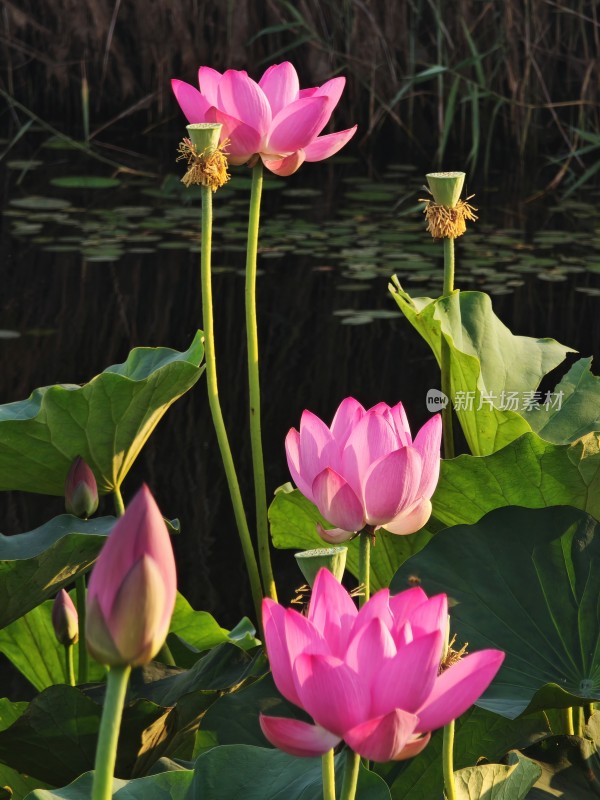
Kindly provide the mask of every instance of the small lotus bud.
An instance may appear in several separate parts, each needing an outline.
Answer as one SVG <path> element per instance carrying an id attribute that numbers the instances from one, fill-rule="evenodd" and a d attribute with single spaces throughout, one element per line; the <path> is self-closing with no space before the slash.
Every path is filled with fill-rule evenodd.
<path id="1" fill-rule="evenodd" d="M 89 651 L 100 663 L 111 666 L 140 666 L 152 660 L 161 648 L 167 635 L 176 597 L 176 579 L 175 562 L 169 534 L 163 518 L 148 488 L 144 484 L 113 528 L 92 571 L 88 586 L 86 638 Z"/>
<path id="2" fill-rule="evenodd" d="M 73 462 L 66 479 L 65 486 L 65 506 L 67 512 L 79 517 L 86 518 L 94 514 L 98 507 L 98 493 L 96 481 L 93 472 L 84 460 L 79 455 Z"/>
<path id="3" fill-rule="evenodd" d="M 52 622 L 55 633 L 58 640 L 62 645 L 67 646 L 77 643 L 79 636 L 78 614 L 76 608 L 67 592 L 62 588 L 55 598 L 52 610 Z"/>

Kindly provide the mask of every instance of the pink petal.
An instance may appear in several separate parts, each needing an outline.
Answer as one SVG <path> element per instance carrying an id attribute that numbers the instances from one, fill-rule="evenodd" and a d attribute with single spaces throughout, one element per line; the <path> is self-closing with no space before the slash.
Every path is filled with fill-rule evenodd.
<path id="1" fill-rule="evenodd" d="M 359 724 L 345 734 L 344 738 L 353 751 L 365 758 L 378 762 L 384 762 L 397 758 L 410 741 L 418 721 L 418 717 L 400 709 L 395 709 L 388 714 L 374 718 Z"/>
<path id="2" fill-rule="evenodd" d="M 293 678 L 292 665 L 288 648 L 285 627 L 286 610 L 281 606 L 270 599 L 265 597 L 262 606 L 263 625 L 266 647 L 274 682 L 278 689 L 285 698 L 297 705 L 301 704 L 298 696 Z"/>
<path id="3" fill-rule="evenodd" d="M 422 457 L 422 476 L 417 496 L 430 499 L 434 492 L 439 478 L 440 464 L 440 451 L 442 431 L 441 415 L 437 414 L 425 423 L 419 431 L 414 442 L 414 446 Z"/>
<path id="4" fill-rule="evenodd" d="M 439 594 L 430 598 L 411 612 L 408 617 L 415 638 L 437 631 L 441 633 L 444 638 L 448 627 L 448 603 L 446 594 Z"/>
<path id="5" fill-rule="evenodd" d="M 316 476 L 329 466 L 338 469 L 339 458 L 337 445 L 329 429 L 322 420 L 306 409 L 302 415 L 300 427 L 300 439 L 299 443 L 300 459 L 300 472 L 305 482 L 311 487 Z"/>
<path id="6" fill-rule="evenodd" d="M 218 87 L 223 74 L 212 68 L 203 66 L 198 70 L 198 80 L 201 92 L 207 100 L 211 106 L 218 107 Z"/>
<path id="7" fill-rule="evenodd" d="M 393 629 L 392 633 L 398 649 L 402 646 L 408 644 L 414 640 L 414 639 L 410 622 L 407 621 L 400 625 L 397 631 Z"/>
<path id="8" fill-rule="evenodd" d="M 374 619 L 379 619 L 390 632 L 393 626 L 393 618 L 389 604 L 390 594 L 388 589 L 381 589 L 371 596 L 371 598 L 363 605 L 355 622 L 352 632 L 352 637 L 356 636 L 362 628 L 366 627 Z"/>
<path id="9" fill-rule="evenodd" d="M 316 97 L 300 99 L 282 109 L 273 120 L 267 139 L 266 153 L 275 154 L 290 154 L 310 144 L 323 127 L 329 117 L 327 98 Z"/>
<path id="10" fill-rule="evenodd" d="M 218 109 L 215 112 L 215 121 L 222 124 L 221 140 L 230 139 L 226 150 L 229 163 L 236 165 L 244 164 L 255 154 L 260 150 L 262 139 L 260 133 L 253 127 Z"/>
<path id="11" fill-rule="evenodd" d="M 302 653 L 330 655 L 331 643 L 324 638 L 313 622 L 303 615 L 293 609 L 286 609 L 284 623 L 287 651 L 292 664 Z"/>
<path id="12" fill-rule="evenodd" d="M 341 739 L 320 726 L 311 724 L 298 720 L 279 717 L 273 717 L 260 714 L 259 721 L 263 733 L 269 742 L 279 749 L 293 756 L 308 757 L 323 755 L 339 743 Z"/>
<path id="13" fill-rule="evenodd" d="M 332 528 L 326 529 L 319 523 L 317 523 L 316 527 L 318 535 L 327 543 L 336 545 L 351 540 L 355 535 L 355 531 L 349 531 L 339 528 Z"/>
<path id="14" fill-rule="evenodd" d="M 377 526 L 384 525 L 394 519 L 400 511 L 411 506 L 414 501 L 416 492 L 418 488 L 421 474 L 421 458 L 414 448 L 405 447 L 380 458 L 367 471 L 363 485 L 365 512 L 368 523 Z"/>
<path id="15" fill-rule="evenodd" d="M 356 125 L 352 128 L 318 137 L 305 147 L 306 162 L 317 162 L 323 160 L 332 156 L 342 149 L 354 135 L 357 129 Z"/>
<path id="16" fill-rule="evenodd" d="M 341 450 L 345 444 L 349 435 L 355 426 L 362 417 L 366 413 L 364 408 L 358 401 L 351 397 L 346 397 L 340 404 L 335 414 L 330 428 L 333 436 Z"/>
<path id="17" fill-rule="evenodd" d="M 371 711 L 375 715 L 386 714 L 395 707 L 415 714 L 430 694 L 437 678 L 444 641 L 442 634 L 438 631 L 419 638 L 399 648 L 396 656 L 380 664 L 378 680 L 373 684 Z"/>
<path id="18" fill-rule="evenodd" d="M 424 750 L 431 738 L 431 733 L 426 733 L 428 734 L 413 737 L 398 754 L 393 757 L 393 760 L 406 760 L 414 757 Z"/>
<path id="19" fill-rule="evenodd" d="M 402 625 L 406 622 L 413 611 L 429 599 L 423 589 L 417 586 L 403 591 L 395 595 L 391 595 L 389 601 L 390 608 L 394 618 L 394 631 L 399 630 Z"/>
<path id="20" fill-rule="evenodd" d="M 349 636 L 358 614 L 357 608 L 347 591 L 328 569 L 322 568 L 318 573 L 313 586 L 307 617 L 330 647 L 331 653 L 342 659 L 346 651 Z"/>
<path id="21" fill-rule="evenodd" d="M 189 123 L 197 123 L 206 121 L 206 114 L 211 106 L 206 99 L 196 88 L 185 82 L 176 79 L 172 79 L 171 83 L 174 94 L 181 108 Z"/>
<path id="22" fill-rule="evenodd" d="M 391 533 L 398 535 L 406 535 L 414 533 L 422 528 L 430 518 L 432 511 L 431 501 L 427 499 L 421 499 L 408 508 L 400 511 L 393 519 L 384 524 L 385 529 Z"/>
<path id="23" fill-rule="evenodd" d="M 369 706 L 368 688 L 364 687 L 358 675 L 339 659 L 330 656 L 302 654 L 294 661 L 294 676 L 296 687 L 302 706 L 313 718 L 321 726 L 344 739 L 344 732 L 352 728 L 364 719 Z"/>
<path id="24" fill-rule="evenodd" d="M 318 90 L 319 87 L 310 87 L 312 88 L 300 89 L 299 92 L 299 98 L 311 97 L 315 95 Z"/>
<path id="25" fill-rule="evenodd" d="M 371 699 L 377 691 L 381 673 L 383 672 L 386 662 L 393 659 L 396 654 L 396 646 L 388 629 L 378 618 L 372 618 L 368 624 L 360 628 L 357 635 L 353 636 L 349 644 L 345 659 L 346 664 L 358 674 L 362 683 L 371 690 Z M 377 710 L 372 713 L 382 713 Z M 390 709 L 386 707 L 386 713 Z"/>
<path id="26" fill-rule="evenodd" d="M 286 177 L 297 171 L 304 162 L 305 158 L 305 151 L 300 149 L 290 155 L 283 158 L 272 158 L 263 155 L 261 157 L 266 168 L 272 172 L 282 177 Z"/>
<path id="27" fill-rule="evenodd" d="M 391 411 L 397 435 L 404 446 L 410 445 L 412 442 L 412 438 L 408 419 L 403 404 L 400 402 L 391 409 Z"/>
<path id="28" fill-rule="evenodd" d="M 330 105 L 330 114 L 338 103 L 345 85 L 346 81 L 345 77 L 337 77 L 329 80 L 315 90 L 312 96 L 324 96 L 328 98 Z"/>
<path id="29" fill-rule="evenodd" d="M 259 85 L 265 94 L 270 104 L 273 118 L 286 106 L 292 103 L 298 99 L 299 89 L 299 82 L 297 73 L 291 62 L 283 62 L 285 63 L 273 65 L 267 69 L 259 81 Z"/>
<path id="30" fill-rule="evenodd" d="M 303 495 L 312 501 L 312 493 L 311 484 L 304 479 L 300 470 L 300 435 L 293 427 L 288 433 L 285 440 L 285 448 L 288 467 L 293 481 Z"/>
<path id="31" fill-rule="evenodd" d="M 496 650 L 482 650 L 467 656 L 440 674 L 428 699 L 418 711 L 419 721 L 417 728 L 418 732 L 430 731 L 444 726 L 464 713 L 481 695 L 489 685 L 498 671 L 504 659 L 504 653 Z"/>
<path id="32" fill-rule="evenodd" d="M 218 109 L 243 122 L 264 136 L 269 129 L 272 117 L 269 103 L 262 89 L 243 71 L 227 70 L 223 75 L 218 84 Z"/>
<path id="33" fill-rule="evenodd" d="M 399 444 L 393 428 L 387 420 L 379 414 L 374 413 L 370 409 L 357 423 L 351 433 L 342 452 L 341 462 L 342 466 L 341 473 L 352 487 L 358 497 L 363 498 L 363 482 L 371 465 L 381 457 L 399 449 Z"/>
<path id="34" fill-rule="evenodd" d="M 337 527 L 350 531 L 357 531 L 362 529 L 365 523 L 362 505 L 350 485 L 336 472 L 327 466 L 314 480 L 311 489 L 313 499 L 323 517 Z"/>

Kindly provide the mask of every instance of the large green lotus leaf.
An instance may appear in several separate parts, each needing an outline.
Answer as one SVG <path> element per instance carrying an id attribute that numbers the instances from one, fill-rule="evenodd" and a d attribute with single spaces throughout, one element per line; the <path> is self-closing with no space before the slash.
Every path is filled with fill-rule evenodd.
<path id="1" fill-rule="evenodd" d="M 531 429 L 527 421 L 515 410 L 509 410 L 512 398 L 516 397 L 519 410 L 524 399 L 537 389 L 543 377 L 564 360 L 566 353 L 573 351 L 550 338 L 540 339 L 513 335 L 494 313 L 488 294 L 473 291 L 457 292 L 435 300 L 428 298 L 413 298 L 403 290 L 397 278 L 393 278 L 390 291 L 405 316 L 430 346 L 439 364 L 442 338 L 447 342 L 450 351 L 451 389 L 455 409 L 472 455 L 486 455 L 496 451 Z M 474 399 L 471 408 L 467 398 Z"/>
<path id="2" fill-rule="evenodd" d="M 548 397 L 542 397 L 542 403 L 522 414 L 533 429 L 545 440 L 560 444 L 572 442 L 591 432 L 600 430 L 600 378 L 591 374 L 592 357 L 579 359 L 563 378 Z"/>
<path id="3" fill-rule="evenodd" d="M 278 750 L 247 745 L 226 745 L 213 748 L 199 756 L 196 763 L 190 798 L 230 800 L 281 800 L 323 800 L 321 758 L 296 758 Z M 357 800 L 390 800 L 389 788 L 380 777 L 361 766 L 356 796 Z M 336 783 L 338 794 L 341 789 L 342 770 L 346 753 L 336 756 Z"/>
<path id="4" fill-rule="evenodd" d="M 487 764 L 465 768 L 454 773 L 456 800 L 524 800 L 530 790 L 542 774 L 542 768 L 519 753 L 514 751 L 508 755 L 508 764 Z"/>
<path id="5" fill-rule="evenodd" d="M 426 548 L 401 567 L 392 582 L 392 591 L 401 591 L 418 577 L 427 594 L 447 592 L 452 608 L 451 614 L 452 628 L 460 642 L 468 642 L 470 651 L 491 647 L 505 651 L 506 657 L 497 678 L 477 704 L 513 719 L 526 710 L 584 704 L 600 698 L 600 537 L 596 520 L 580 510 L 568 507 L 533 509 L 508 507 L 494 510 L 473 525 L 450 528 L 438 533 Z"/>
<path id="6" fill-rule="evenodd" d="M 93 768 L 97 737 L 102 711 L 102 706 L 83 694 L 79 689 L 64 685 L 49 687 L 34 699 L 23 714 L 7 728 L 0 732 L 0 762 L 20 772 L 55 786 L 65 785 L 82 773 Z M 143 733 L 153 722 L 164 714 L 164 709 L 150 702 L 138 700 L 132 704 L 125 706 L 119 739 L 119 748 L 116 769 L 116 775 L 129 775 L 141 746 Z"/>
<path id="7" fill-rule="evenodd" d="M 480 760 L 499 761 L 509 749 L 527 746 L 548 735 L 550 731 L 547 718 L 541 712 L 514 720 L 510 720 L 481 708 L 472 707 L 456 721 L 454 749 L 454 765 L 457 770 L 477 764 Z M 442 762 L 443 730 L 434 733 L 429 744 L 419 756 L 406 762 L 392 762 L 376 765 L 375 770 L 383 776 L 390 787 L 393 800 L 434 800 L 443 796 L 443 777 Z"/>
<path id="8" fill-rule="evenodd" d="M 35 390 L 28 399 L 0 406 L 0 490 L 19 490 L 62 496 L 65 479 L 74 457 L 81 456 L 89 464 L 95 475 L 100 493 L 108 493 L 120 485 L 144 444 L 170 405 L 191 387 L 199 378 L 203 370 L 200 365 L 203 356 L 202 335 L 199 331 L 189 349 L 181 352 L 166 348 L 135 348 L 125 362 L 108 368 L 84 385 L 56 385 Z"/>
<path id="9" fill-rule="evenodd" d="M 21 800 L 32 790 L 39 787 L 45 787 L 46 783 L 22 774 L 8 766 L 0 763 L 0 787 L 11 792 L 5 796 L 10 797 L 14 800 Z M 6 698 L 0 698 L 0 730 L 4 730 L 10 726 L 26 711 L 28 704 L 24 702 L 12 702 Z M 1 789 L 0 797 L 3 797 Z"/>
<path id="10" fill-rule="evenodd" d="M 92 565 L 115 521 L 115 517 L 98 517 L 85 521 L 64 513 L 30 532 L 8 536 L 0 535 L 0 628 L 19 618 L 51 596 L 86 570 Z"/>
<path id="11" fill-rule="evenodd" d="M 442 461 L 440 481 L 432 500 L 434 518 L 427 527 L 431 529 L 476 521 L 489 511 L 502 506 L 517 505 L 533 508 L 558 505 L 570 505 L 584 510 L 600 520 L 600 435 L 592 433 L 571 444 L 557 445 L 543 441 L 536 433 L 527 433 L 501 450 L 487 457 L 460 456 L 454 459 Z"/>
<path id="12" fill-rule="evenodd" d="M 118 800 L 187 800 L 194 773 L 190 770 L 176 770 L 134 780 L 128 781 L 115 778 L 113 782 L 113 799 Z M 92 792 L 93 773 L 88 772 L 80 777 L 68 786 L 57 789 L 39 789 L 32 792 L 27 796 L 29 800 L 90 800 Z"/>
<path id="13" fill-rule="evenodd" d="M 57 641 L 51 620 L 53 601 L 48 600 L 10 624 L 0 631 L 0 650 L 39 692 L 50 686 L 66 682 L 65 648 Z M 105 674 L 105 668 L 89 658 L 88 667 L 88 678 L 89 682 L 102 680 Z M 77 672 L 79 643 L 73 645 L 73 657 L 76 676 Z M 74 593 L 70 594 L 75 603 Z"/>
<path id="14" fill-rule="evenodd" d="M 274 547 L 282 549 L 293 548 L 299 550 L 321 548 L 325 545 L 315 529 L 318 522 L 325 527 L 329 525 L 320 514 L 314 505 L 288 483 L 278 489 L 269 509 L 269 517 Z M 376 536 L 376 545 L 371 550 L 371 590 L 375 591 L 388 585 L 399 565 L 426 545 L 432 536 L 425 530 L 410 536 L 394 535 L 384 530 L 378 530 Z M 358 539 L 345 543 L 348 547 L 347 569 L 358 578 L 359 549 Z M 306 582 L 298 570 L 298 584 Z"/>

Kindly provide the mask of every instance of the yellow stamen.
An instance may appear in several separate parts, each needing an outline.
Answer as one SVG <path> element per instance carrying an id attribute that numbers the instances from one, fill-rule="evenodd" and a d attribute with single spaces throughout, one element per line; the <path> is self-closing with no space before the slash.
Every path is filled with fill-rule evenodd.
<path id="1" fill-rule="evenodd" d="M 207 148 L 199 154 L 190 139 L 184 138 L 178 147 L 178 154 L 177 161 L 184 159 L 188 161 L 188 169 L 180 181 L 187 187 L 194 185 L 200 185 L 207 186 L 214 192 L 231 178 L 227 170 L 227 161 L 225 148 L 230 140 L 225 140 L 215 149 Z"/>
<path id="2" fill-rule="evenodd" d="M 465 220 L 474 221 L 478 219 L 474 212 L 478 210 L 467 203 L 472 196 L 465 201 L 459 200 L 453 208 L 441 205 L 429 200 L 422 200 L 425 204 L 424 212 L 427 222 L 427 231 L 431 233 L 432 237 L 437 239 L 446 238 L 456 238 L 464 234 L 466 230 Z"/>

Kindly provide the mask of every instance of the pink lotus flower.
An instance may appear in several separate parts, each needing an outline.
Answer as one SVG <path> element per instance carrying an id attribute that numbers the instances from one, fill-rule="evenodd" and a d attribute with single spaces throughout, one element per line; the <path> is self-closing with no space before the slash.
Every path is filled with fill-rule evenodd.
<path id="1" fill-rule="evenodd" d="M 79 631 L 78 614 L 74 604 L 67 592 L 62 588 L 55 598 L 52 609 L 52 622 L 56 637 L 60 644 L 67 646 L 73 645 L 78 641 L 79 635 Z"/>
<path id="2" fill-rule="evenodd" d="M 180 80 L 172 80 L 173 90 L 182 110 L 190 123 L 217 122 L 223 125 L 221 140 L 229 139 L 228 159 L 231 164 L 238 165 L 246 163 L 255 157 L 260 157 L 267 168 L 278 175 L 287 176 L 295 172 L 304 161 L 313 162 L 328 158 L 340 150 L 354 135 L 357 127 L 319 137 L 328 122 L 345 85 L 345 78 L 340 77 L 327 81 L 322 86 L 301 90 L 296 70 L 291 63 L 285 62 L 268 68 L 257 84 L 245 71 L 229 70 L 222 74 L 209 67 L 199 67 L 199 90 Z"/>
<path id="3" fill-rule="evenodd" d="M 96 660 L 109 666 L 126 665 L 137 666 L 147 663 L 157 654 L 167 635 L 176 597 L 176 575 L 174 555 L 165 522 L 148 488 L 145 484 L 138 492 L 112 530 L 91 573 L 86 603 L 87 613 L 86 639 L 88 648 Z"/>
<path id="4" fill-rule="evenodd" d="M 420 430 L 413 443 L 407 418 L 401 403 L 391 408 L 383 402 L 366 411 L 358 401 L 350 397 L 340 403 L 330 428 L 310 411 L 303 411 L 299 432 L 292 428 L 287 435 L 285 444 L 288 464 L 293 480 L 300 491 L 317 506 L 323 517 L 336 526 L 338 530 L 325 530 L 319 525 L 319 533 L 327 542 L 338 543 L 348 539 L 366 526 L 383 527 L 394 534 L 408 534 L 419 530 L 429 519 L 432 509 L 430 499 L 438 482 L 440 464 L 441 420 L 439 415 L 432 417 Z"/>
<path id="5" fill-rule="evenodd" d="M 420 588 L 413 588 L 391 597 L 388 589 L 378 591 L 358 612 L 348 593 L 327 570 L 322 569 L 316 577 L 307 617 L 292 609 L 286 609 L 269 599 L 263 600 L 263 617 L 266 645 L 275 684 L 284 697 L 310 714 L 316 724 L 285 718 L 260 715 L 262 732 L 272 744 L 290 754 L 300 756 L 322 755 L 343 740 L 359 755 L 375 761 L 402 760 L 418 754 L 428 743 L 431 731 L 445 725 L 465 712 L 491 683 L 505 656 L 498 650 L 484 650 L 468 655 L 440 673 L 440 664 L 448 621 L 446 594 L 428 598 Z"/>
<path id="6" fill-rule="evenodd" d="M 82 457 L 78 456 L 72 463 L 65 482 L 65 506 L 67 512 L 76 516 L 87 518 L 94 514 L 98 507 L 99 501 L 96 479 L 91 469 Z"/>

